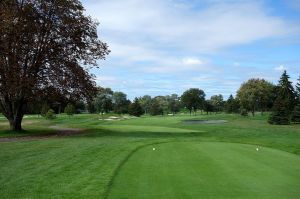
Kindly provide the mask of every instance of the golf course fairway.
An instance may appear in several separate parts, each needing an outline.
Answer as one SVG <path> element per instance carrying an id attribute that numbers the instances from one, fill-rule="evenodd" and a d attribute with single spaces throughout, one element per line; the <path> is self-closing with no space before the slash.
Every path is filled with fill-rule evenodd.
<path id="1" fill-rule="evenodd" d="M 171 142 L 142 147 L 131 155 L 125 163 L 121 166 L 113 179 L 108 193 L 107 198 L 170 198 L 210 198 L 214 199 L 221 198 L 241 198 L 288 199 L 297 198 L 300 194 L 300 157 L 294 154 L 274 149 L 252 145 L 228 143 L 216 142 Z"/>

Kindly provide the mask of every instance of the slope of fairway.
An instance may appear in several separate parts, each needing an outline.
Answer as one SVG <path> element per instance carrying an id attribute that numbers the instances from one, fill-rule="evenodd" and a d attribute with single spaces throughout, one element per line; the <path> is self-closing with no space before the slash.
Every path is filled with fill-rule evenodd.
<path id="1" fill-rule="evenodd" d="M 300 157 L 296 155 L 278 150 L 267 148 L 261 148 L 257 151 L 256 146 L 252 145 L 210 142 L 170 142 L 172 143 L 159 144 L 145 147 L 135 152 L 121 168 L 113 180 L 112 185 L 108 194 L 108 198 L 207 198 L 223 198 L 256 198 L 288 199 L 299 198 L 300 192 Z"/>

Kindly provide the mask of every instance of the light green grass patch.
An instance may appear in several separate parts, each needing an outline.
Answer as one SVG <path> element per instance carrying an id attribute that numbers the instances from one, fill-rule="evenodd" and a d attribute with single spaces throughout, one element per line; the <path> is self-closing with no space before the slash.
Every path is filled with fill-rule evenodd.
<path id="1" fill-rule="evenodd" d="M 296 155 L 281 151 L 263 147 L 257 151 L 254 145 L 207 142 L 173 142 L 171 143 L 161 144 L 145 147 L 133 154 L 131 158 L 123 166 L 114 180 L 108 198 L 168 198 L 172 199 L 179 198 L 200 198 L 225 199 L 239 198 L 252 199 L 262 198 L 267 199 L 298 198 L 300 194 L 300 157 Z"/>

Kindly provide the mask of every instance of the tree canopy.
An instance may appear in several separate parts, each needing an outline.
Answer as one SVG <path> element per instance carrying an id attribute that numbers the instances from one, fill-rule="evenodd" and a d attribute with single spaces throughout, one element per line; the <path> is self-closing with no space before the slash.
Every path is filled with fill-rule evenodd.
<path id="1" fill-rule="evenodd" d="M 97 65 L 96 60 L 101 59 L 105 59 L 109 52 L 107 44 L 99 40 L 97 34 L 97 24 L 89 17 L 84 15 L 84 8 L 79 0 L 50 0 L 46 1 L 34 0 L 24 0 L 20 1 L 2 0 L 0 3 L 0 105 L 4 115 L 9 121 L 12 130 L 21 130 L 21 123 L 24 113 L 25 105 L 31 100 L 39 95 L 43 95 L 45 89 L 49 87 L 54 87 L 59 93 L 63 93 L 66 96 L 84 96 L 96 87 L 92 76 L 89 72 L 89 68 Z"/>
<path id="2" fill-rule="evenodd" d="M 243 83 L 237 92 L 237 96 L 239 100 L 242 107 L 242 108 L 247 109 L 247 110 L 252 112 L 252 115 L 254 115 L 256 110 L 260 110 L 262 112 L 267 109 L 268 105 L 273 98 L 273 94 L 274 88 L 273 84 L 263 79 L 249 79 L 247 82 Z"/>
<path id="3" fill-rule="evenodd" d="M 205 99 L 205 94 L 203 90 L 196 88 L 191 88 L 183 93 L 181 97 L 181 100 L 184 106 L 189 110 L 189 111 L 191 115 L 192 111 L 196 112 L 198 108 L 203 108 L 203 106 Z"/>

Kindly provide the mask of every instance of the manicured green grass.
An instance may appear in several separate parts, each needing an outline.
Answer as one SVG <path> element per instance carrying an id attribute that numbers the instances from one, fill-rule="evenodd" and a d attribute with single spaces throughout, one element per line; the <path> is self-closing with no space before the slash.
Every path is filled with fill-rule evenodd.
<path id="1" fill-rule="evenodd" d="M 103 120 L 111 115 L 82 114 L 71 117 L 64 115 L 59 115 L 54 121 L 48 121 L 41 117 L 33 116 L 24 119 L 23 127 L 27 130 L 22 133 L 12 133 L 8 131 L 8 125 L 6 119 L 0 118 L 0 137 L 9 137 L 48 134 L 52 134 L 60 128 L 77 128 L 84 129 L 86 134 L 68 137 L 55 137 L 44 139 L 16 141 L 10 142 L 0 142 L 0 198 L 103 198 L 108 195 L 112 198 L 126 198 L 125 194 L 141 193 L 143 187 L 145 193 L 152 189 L 146 186 L 152 184 L 151 180 L 161 172 L 170 177 L 170 180 L 156 181 L 157 186 L 165 187 L 170 192 L 175 189 L 175 195 L 196 198 L 216 198 L 222 191 L 222 184 L 212 189 L 213 184 L 227 183 L 237 187 L 225 196 L 240 196 L 237 198 L 249 198 L 253 196 L 264 196 L 256 198 L 272 198 L 273 194 L 266 194 L 271 187 L 280 196 L 291 196 L 287 198 L 299 198 L 300 194 L 296 191 L 290 191 L 290 195 L 285 195 L 290 188 L 284 187 L 290 183 L 300 184 L 300 179 L 293 165 L 299 164 L 300 144 L 300 125 L 280 126 L 273 126 L 266 123 L 267 115 L 246 118 L 236 115 L 228 115 L 224 114 L 191 116 L 187 115 L 134 118 L 120 121 L 109 121 Z M 131 188 L 129 183 L 124 189 L 126 178 L 126 173 L 131 172 L 138 167 L 149 172 L 140 175 L 137 184 Z M 186 124 L 181 121 L 188 119 L 220 119 L 229 121 L 224 124 Z M 208 172 L 204 172 L 202 182 L 196 186 L 198 177 L 194 176 L 193 168 L 203 168 L 202 162 L 206 162 Z M 238 145 L 229 143 L 243 143 L 264 147 L 256 160 L 252 155 L 258 155 L 251 145 Z M 148 162 L 162 170 L 157 173 L 147 167 L 143 167 L 143 162 Z M 153 153 L 151 143 L 170 143 L 157 145 L 158 149 Z M 216 172 L 214 178 L 209 178 L 211 172 Z M 176 182 L 175 177 L 179 181 L 178 188 L 172 182 Z M 235 173 L 235 178 L 228 177 L 231 173 Z M 227 156 L 220 156 L 223 149 Z M 124 195 L 120 191 L 119 186 L 123 187 Z M 245 191 L 248 185 L 252 191 Z M 256 177 L 261 177 L 261 181 L 256 181 Z M 266 172 L 266 176 L 261 176 L 262 172 Z M 256 188 L 263 183 L 263 188 Z M 148 158 L 153 156 L 153 162 Z M 241 166 L 245 164 L 245 171 Z M 174 167 L 177 163 L 181 167 Z M 198 187 L 205 186 L 205 190 Z M 190 162 L 189 166 L 183 163 Z M 165 148 L 162 152 L 160 147 Z M 133 183 L 129 178 L 128 182 Z M 156 155 L 161 154 L 161 158 Z M 135 161 L 136 157 L 140 161 Z M 258 170 L 253 169 L 258 166 Z"/>
<path id="2" fill-rule="evenodd" d="M 122 168 L 114 180 L 108 198 L 173 198 L 211 198 L 215 199 L 248 198 L 268 198 L 272 199 L 293 198 L 298 198 L 300 195 L 300 157 L 296 155 L 281 151 L 268 148 L 260 148 L 258 152 L 254 145 L 211 142 L 172 142 L 144 147 L 132 155 Z"/>

